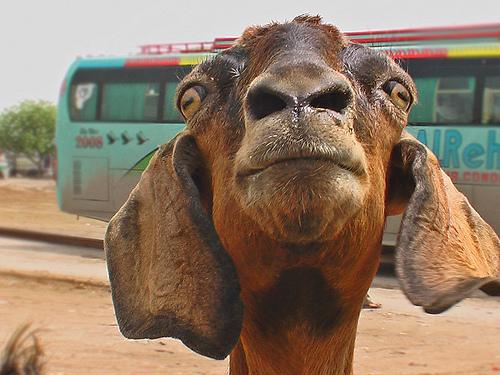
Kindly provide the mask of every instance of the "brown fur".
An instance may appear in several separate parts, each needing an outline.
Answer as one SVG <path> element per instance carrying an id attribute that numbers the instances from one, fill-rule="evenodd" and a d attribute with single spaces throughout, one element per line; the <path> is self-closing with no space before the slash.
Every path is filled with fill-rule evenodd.
<path id="1" fill-rule="evenodd" d="M 408 298 L 432 312 L 441 312 L 476 287 L 497 285 L 500 268 L 498 239 L 476 214 L 446 200 L 448 196 L 463 197 L 447 180 L 437 185 L 435 181 L 445 176 L 426 148 L 403 131 L 409 109 L 397 105 L 384 83 L 395 80 L 406 88 L 410 103 L 417 99 L 412 79 L 385 55 L 349 42 L 334 26 L 322 24 L 319 17 L 302 16 L 290 23 L 248 28 L 233 48 L 203 63 L 181 82 L 177 95 L 178 108 L 183 111 L 184 95 L 194 86 L 202 96 L 186 119 L 188 128 L 158 152 L 126 204 L 109 225 L 106 241 L 108 264 L 116 312 L 122 332 L 130 338 L 176 336 L 199 353 L 221 359 L 231 351 L 231 375 L 351 374 L 357 321 L 366 294 L 377 269 L 386 214 L 405 213 L 398 249 L 406 249 L 410 244 L 420 263 L 400 268 Z M 445 295 L 440 286 L 441 273 L 426 274 L 425 253 L 430 247 L 410 242 L 413 237 L 435 232 L 447 239 L 454 222 L 460 222 L 464 254 L 472 254 L 471 262 L 478 263 L 477 251 L 490 254 L 472 275 L 466 267 L 458 266 L 467 283 L 451 281 Z M 413 226 L 431 206 L 419 203 L 424 196 L 437 197 L 439 213 L 451 211 L 452 219 L 436 230 L 423 222 L 416 234 Z M 473 240 L 479 231 L 492 242 L 482 250 Z M 417 287 L 424 277 L 431 297 L 423 300 Z M 455 248 L 443 249 L 455 259 Z"/>

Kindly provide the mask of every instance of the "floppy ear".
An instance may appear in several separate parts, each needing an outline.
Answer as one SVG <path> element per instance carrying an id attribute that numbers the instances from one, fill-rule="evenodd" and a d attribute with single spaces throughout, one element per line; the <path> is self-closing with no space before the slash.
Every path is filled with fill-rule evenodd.
<path id="1" fill-rule="evenodd" d="M 217 359 L 224 359 L 238 342 L 242 324 L 243 307 L 239 297 L 240 288 L 235 266 L 223 246 L 208 215 L 204 212 L 195 179 L 199 169 L 201 157 L 193 137 L 184 132 L 158 150 L 125 204 L 109 223 L 105 240 L 106 254 L 114 306 L 119 327 L 124 336 L 135 339 L 147 338 L 172 337 L 180 339 L 190 348 L 200 354 Z"/>
<path id="2" fill-rule="evenodd" d="M 437 159 L 429 149 L 406 132 L 393 150 L 387 194 L 387 214 L 398 214 L 404 211 L 396 247 L 396 271 L 403 290 L 413 304 L 421 306 L 429 313 L 439 313 L 446 310 L 478 288 L 491 295 L 500 295 L 500 241 L 493 230 L 470 205 L 466 197 L 458 191 L 449 178 L 440 167 Z"/>

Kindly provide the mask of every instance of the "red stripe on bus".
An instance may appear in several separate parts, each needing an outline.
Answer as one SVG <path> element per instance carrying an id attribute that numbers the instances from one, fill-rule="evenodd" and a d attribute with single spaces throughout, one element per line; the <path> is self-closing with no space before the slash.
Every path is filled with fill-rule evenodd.
<path id="1" fill-rule="evenodd" d="M 416 28 L 385 30 L 363 31 L 346 32 L 345 34 L 350 37 L 363 36 L 375 35 L 404 34 L 411 34 L 422 33 L 426 34 L 435 33 L 469 31 L 479 32 L 483 30 L 498 30 L 500 27 L 500 23 L 492 23 L 488 24 L 465 25 L 457 26 L 444 26 L 438 27 Z"/>
<path id="2" fill-rule="evenodd" d="M 460 39 L 483 38 L 500 38 L 500 31 L 491 31 L 493 32 L 471 33 L 465 33 L 443 34 L 426 35 L 408 36 L 375 37 L 371 38 L 352 38 L 351 41 L 364 44 L 371 43 L 378 43 L 401 42 L 431 41 L 442 40 Z"/>
<path id="3" fill-rule="evenodd" d="M 423 58 L 421 59 L 430 58 L 446 58 L 449 53 L 445 50 L 403 50 L 385 50 L 386 53 L 391 57 L 395 59 L 400 59 Z"/>
<path id="4" fill-rule="evenodd" d="M 126 60 L 124 67 L 136 67 L 157 66 L 172 66 L 179 65 L 180 62 L 180 58 L 174 58 L 170 57 L 168 58 L 156 58 L 138 59 L 134 59 Z"/>

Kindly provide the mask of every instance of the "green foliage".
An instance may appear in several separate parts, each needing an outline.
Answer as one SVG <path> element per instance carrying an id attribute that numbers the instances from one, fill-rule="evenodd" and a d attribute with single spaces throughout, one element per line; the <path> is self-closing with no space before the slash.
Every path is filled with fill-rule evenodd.
<path id="1" fill-rule="evenodd" d="M 17 155 L 23 153 L 38 166 L 40 172 L 42 171 L 43 161 L 45 157 L 54 153 L 54 142 L 56 123 L 56 114 L 57 108 L 53 103 L 46 101 L 36 101 L 25 100 L 17 106 L 13 106 L 6 109 L 0 114 L 0 150 L 7 150 Z"/>

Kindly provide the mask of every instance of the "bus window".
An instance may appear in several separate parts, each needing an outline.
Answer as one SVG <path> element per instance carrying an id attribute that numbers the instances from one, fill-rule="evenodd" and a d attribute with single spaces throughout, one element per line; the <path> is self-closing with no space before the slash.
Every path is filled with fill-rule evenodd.
<path id="1" fill-rule="evenodd" d="M 415 78 L 414 80 L 418 90 L 418 102 L 413 107 L 408 118 L 410 123 L 427 124 L 435 123 L 435 100 L 437 88 L 439 80 L 438 78 L 430 77 L 424 77 L 420 78 Z"/>
<path id="2" fill-rule="evenodd" d="M 409 123 L 413 125 L 444 125 L 479 124 L 480 108 L 477 102 L 479 95 L 476 95 L 476 88 L 481 86 L 477 83 L 482 83 L 482 79 L 478 78 L 482 69 L 482 59 L 416 59 L 402 62 L 403 67 L 408 71 L 413 78 L 418 90 L 418 101 L 412 109 L 409 118 Z"/>
<path id="3" fill-rule="evenodd" d="M 500 77 L 487 77 L 485 80 L 485 85 L 483 97 L 483 105 L 482 118 L 481 122 L 484 124 L 500 124 Z"/>
<path id="4" fill-rule="evenodd" d="M 475 84 L 475 77 L 443 77 L 439 79 L 436 96 L 436 123 L 447 124 L 472 123 L 473 119 L 474 88 Z"/>
<path id="5" fill-rule="evenodd" d="M 96 120 L 97 98 L 98 98 L 97 91 L 97 84 L 91 82 L 87 83 L 79 83 L 71 86 L 70 95 L 70 115 L 73 120 L 88 121 Z"/>
<path id="6" fill-rule="evenodd" d="M 176 89 L 178 85 L 178 82 L 167 82 L 165 88 L 165 93 L 164 114 L 163 121 L 169 123 L 183 123 L 184 121 L 182 117 L 176 108 L 174 102 Z"/>
<path id="7" fill-rule="evenodd" d="M 158 115 L 159 83 L 105 83 L 103 87 L 103 97 L 101 106 L 101 120 L 106 121 L 158 121 Z"/>
<path id="8" fill-rule="evenodd" d="M 423 77 L 413 79 L 418 89 L 418 102 L 411 111 L 409 119 L 409 123 L 428 124 L 449 124 L 472 123 L 473 119 L 474 91 L 475 81 L 475 77 Z"/>

